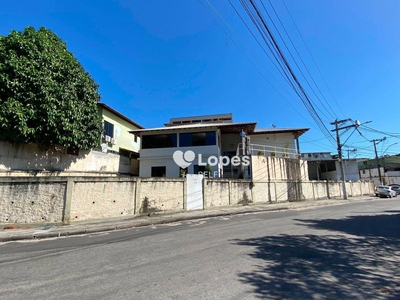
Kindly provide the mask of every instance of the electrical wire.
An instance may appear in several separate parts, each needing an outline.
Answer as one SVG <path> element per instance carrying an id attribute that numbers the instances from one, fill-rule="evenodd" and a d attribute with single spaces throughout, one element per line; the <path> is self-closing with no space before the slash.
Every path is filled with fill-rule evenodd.
<path id="1" fill-rule="evenodd" d="M 322 92 L 319 88 L 301 56 L 298 51 L 286 29 L 275 9 L 270 0 L 268 0 L 273 12 L 274 12 L 275 16 L 279 22 L 285 33 L 287 38 L 292 46 L 306 71 L 309 77 L 310 77 L 316 88 L 324 99 L 329 109 L 325 105 L 317 94 L 300 67 L 297 62 L 297 60 L 293 57 L 292 53 L 289 48 L 270 15 L 263 2 L 261 2 L 265 12 L 281 39 L 287 51 L 303 77 L 305 81 L 317 99 L 330 116 L 331 117 L 327 117 L 323 111 L 319 110 L 321 114 L 322 114 L 327 118 L 335 119 L 336 118 L 335 114 L 324 96 Z"/>
<path id="2" fill-rule="evenodd" d="M 294 72 L 287 60 L 282 50 L 278 44 L 276 39 L 270 29 L 259 9 L 253 0 L 250 0 L 248 4 L 246 0 L 240 0 L 243 7 L 262 37 L 266 42 L 269 48 L 273 51 L 275 59 L 281 63 L 279 64 L 285 66 L 286 70 L 285 72 L 290 75 L 290 79 L 292 82 L 292 86 L 296 94 L 297 94 L 323 134 L 329 139 L 335 140 L 332 135 L 327 128 L 319 115 L 316 111 L 314 106 L 309 96 L 294 73 Z"/>
<path id="3" fill-rule="evenodd" d="M 263 78 L 288 105 L 297 113 L 308 123 L 310 122 L 296 110 L 291 104 L 274 86 L 265 76 L 260 70 L 251 60 L 242 50 L 234 40 L 213 15 L 209 12 L 207 8 L 201 0 L 199 0 L 200 4 L 202 5 L 215 21 L 217 24 L 230 39 L 238 49 L 250 63 L 260 74 Z M 288 94 L 290 94 L 285 87 L 284 88 L 281 84 L 265 66 L 265 65 L 260 62 L 257 58 L 252 51 L 250 51 L 256 58 L 261 64 L 264 68 L 282 87 Z M 206 0 L 206 1 L 212 9 L 213 9 L 235 34 L 237 36 L 238 36 L 236 32 L 232 29 L 222 16 L 219 13 L 211 4 L 208 0 Z"/>
<path id="4" fill-rule="evenodd" d="M 295 27 L 309 54 L 321 77 L 323 80 L 332 98 L 336 104 L 343 116 L 345 115 L 341 109 L 341 108 L 331 90 L 321 71 L 312 54 L 297 25 L 285 2 L 286 1 L 282 0 L 282 2 Z"/>

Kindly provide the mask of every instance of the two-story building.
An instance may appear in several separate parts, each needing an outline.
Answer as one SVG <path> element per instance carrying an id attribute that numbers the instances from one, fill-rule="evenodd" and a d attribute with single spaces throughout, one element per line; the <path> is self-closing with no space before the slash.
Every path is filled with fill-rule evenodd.
<path id="1" fill-rule="evenodd" d="M 212 177 L 227 178 L 251 178 L 254 172 L 250 166 L 246 167 L 243 163 L 232 162 L 232 158 L 236 156 L 241 157 L 249 155 L 275 156 L 285 158 L 299 159 L 299 138 L 308 128 L 277 129 L 279 128 L 261 129 L 256 128 L 257 122 L 246 122 L 234 123 L 231 114 L 218 114 L 192 117 L 173 118 L 163 127 L 134 130 L 130 133 L 141 138 L 140 160 L 140 177 L 180 177 L 184 174 L 196 174 L 200 172 L 208 172 Z"/>
<path id="2" fill-rule="evenodd" d="M 27 175 L 47 175 L 49 174 L 61 176 L 81 175 L 88 176 L 98 176 L 99 174 L 110 175 L 139 175 L 139 167 L 138 160 L 140 145 L 140 138 L 129 133 L 129 131 L 137 129 L 143 129 L 143 127 L 109 106 L 103 103 L 98 103 L 98 110 L 102 118 L 104 128 L 104 132 L 99 138 L 98 146 L 90 150 L 80 150 L 67 148 L 59 145 L 54 145 L 44 148 L 39 144 L 22 144 L 14 145 L 5 141 L 0 141 L 1 154 L 0 157 L 0 176 Z"/>

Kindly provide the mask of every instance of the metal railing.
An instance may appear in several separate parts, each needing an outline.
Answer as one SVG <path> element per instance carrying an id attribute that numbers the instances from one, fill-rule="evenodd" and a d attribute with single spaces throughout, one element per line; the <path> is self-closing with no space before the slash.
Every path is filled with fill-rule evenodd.
<path id="1" fill-rule="evenodd" d="M 300 157 L 295 149 L 280 147 L 271 146 L 255 144 L 250 144 L 248 147 L 248 153 L 251 155 L 266 156 L 286 158 L 292 158 L 297 159 Z M 238 143 L 237 152 L 236 150 L 237 155 L 242 154 L 242 143 L 240 143 L 239 145 Z"/>

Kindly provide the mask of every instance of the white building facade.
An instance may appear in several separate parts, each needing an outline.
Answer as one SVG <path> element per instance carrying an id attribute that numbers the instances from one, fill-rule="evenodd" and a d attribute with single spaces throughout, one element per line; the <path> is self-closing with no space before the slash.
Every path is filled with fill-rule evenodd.
<path id="1" fill-rule="evenodd" d="M 231 114 L 178 118 L 173 119 L 164 127 L 136 130 L 130 132 L 141 137 L 140 164 L 139 177 L 168 177 L 172 178 L 181 177 L 185 174 L 195 174 L 207 172 L 210 177 L 219 178 L 251 178 L 251 165 L 247 169 L 243 156 L 258 155 L 287 157 L 299 159 L 299 149 L 298 137 L 309 129 L 305 128 L 295 129 L 256 129 L 257 122 L 233 123 Z M 182 163 L 178 165 L 176 161 L 180 159 Z M 237 159 L 241 159 L 242 163 L 238 163 Z"/>

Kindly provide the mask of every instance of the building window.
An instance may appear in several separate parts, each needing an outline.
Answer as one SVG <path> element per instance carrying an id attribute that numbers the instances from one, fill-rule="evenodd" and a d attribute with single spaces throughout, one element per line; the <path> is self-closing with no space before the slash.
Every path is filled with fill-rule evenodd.
<path id="1" fill-rule="evenodd" d="M 151 170 L 151 177 L 166 177 L 166 167 L 164 166 L 155 166 L 157 167 L 152 167 Z"/>
<path id="2" fill-rule="evenodd" d="M 211 131 L 209 132 L 185 133 L 180 133 L 179 136 L 179 146 L 182 147 L 201 146 L 205 146 L 216 145 L 216 133 L 215 131 Z"/>
<path id="3" fill-rule="evenodd" d="M 177 146 L 177 134 L 160 134 L 158 135 L 145 135 L 141 137 L 142 143 L 142 149 L 164 148 L 178 147 Z"/>
<path id="4" fill-rule="evenodd" d="M 206 170 L 206 166 L 204 166 L 194 165 L 194 174 L 199 174 L 200 172 L 204 174 L 204 173 Z"/>
<path id="5" fill-rule="evenodd" d="M 107 136 L 111 136 L 109 137 L 114 138 L 114 125 L 111 123 L 107 121 L 104 121 L 104 135 Z"/>

